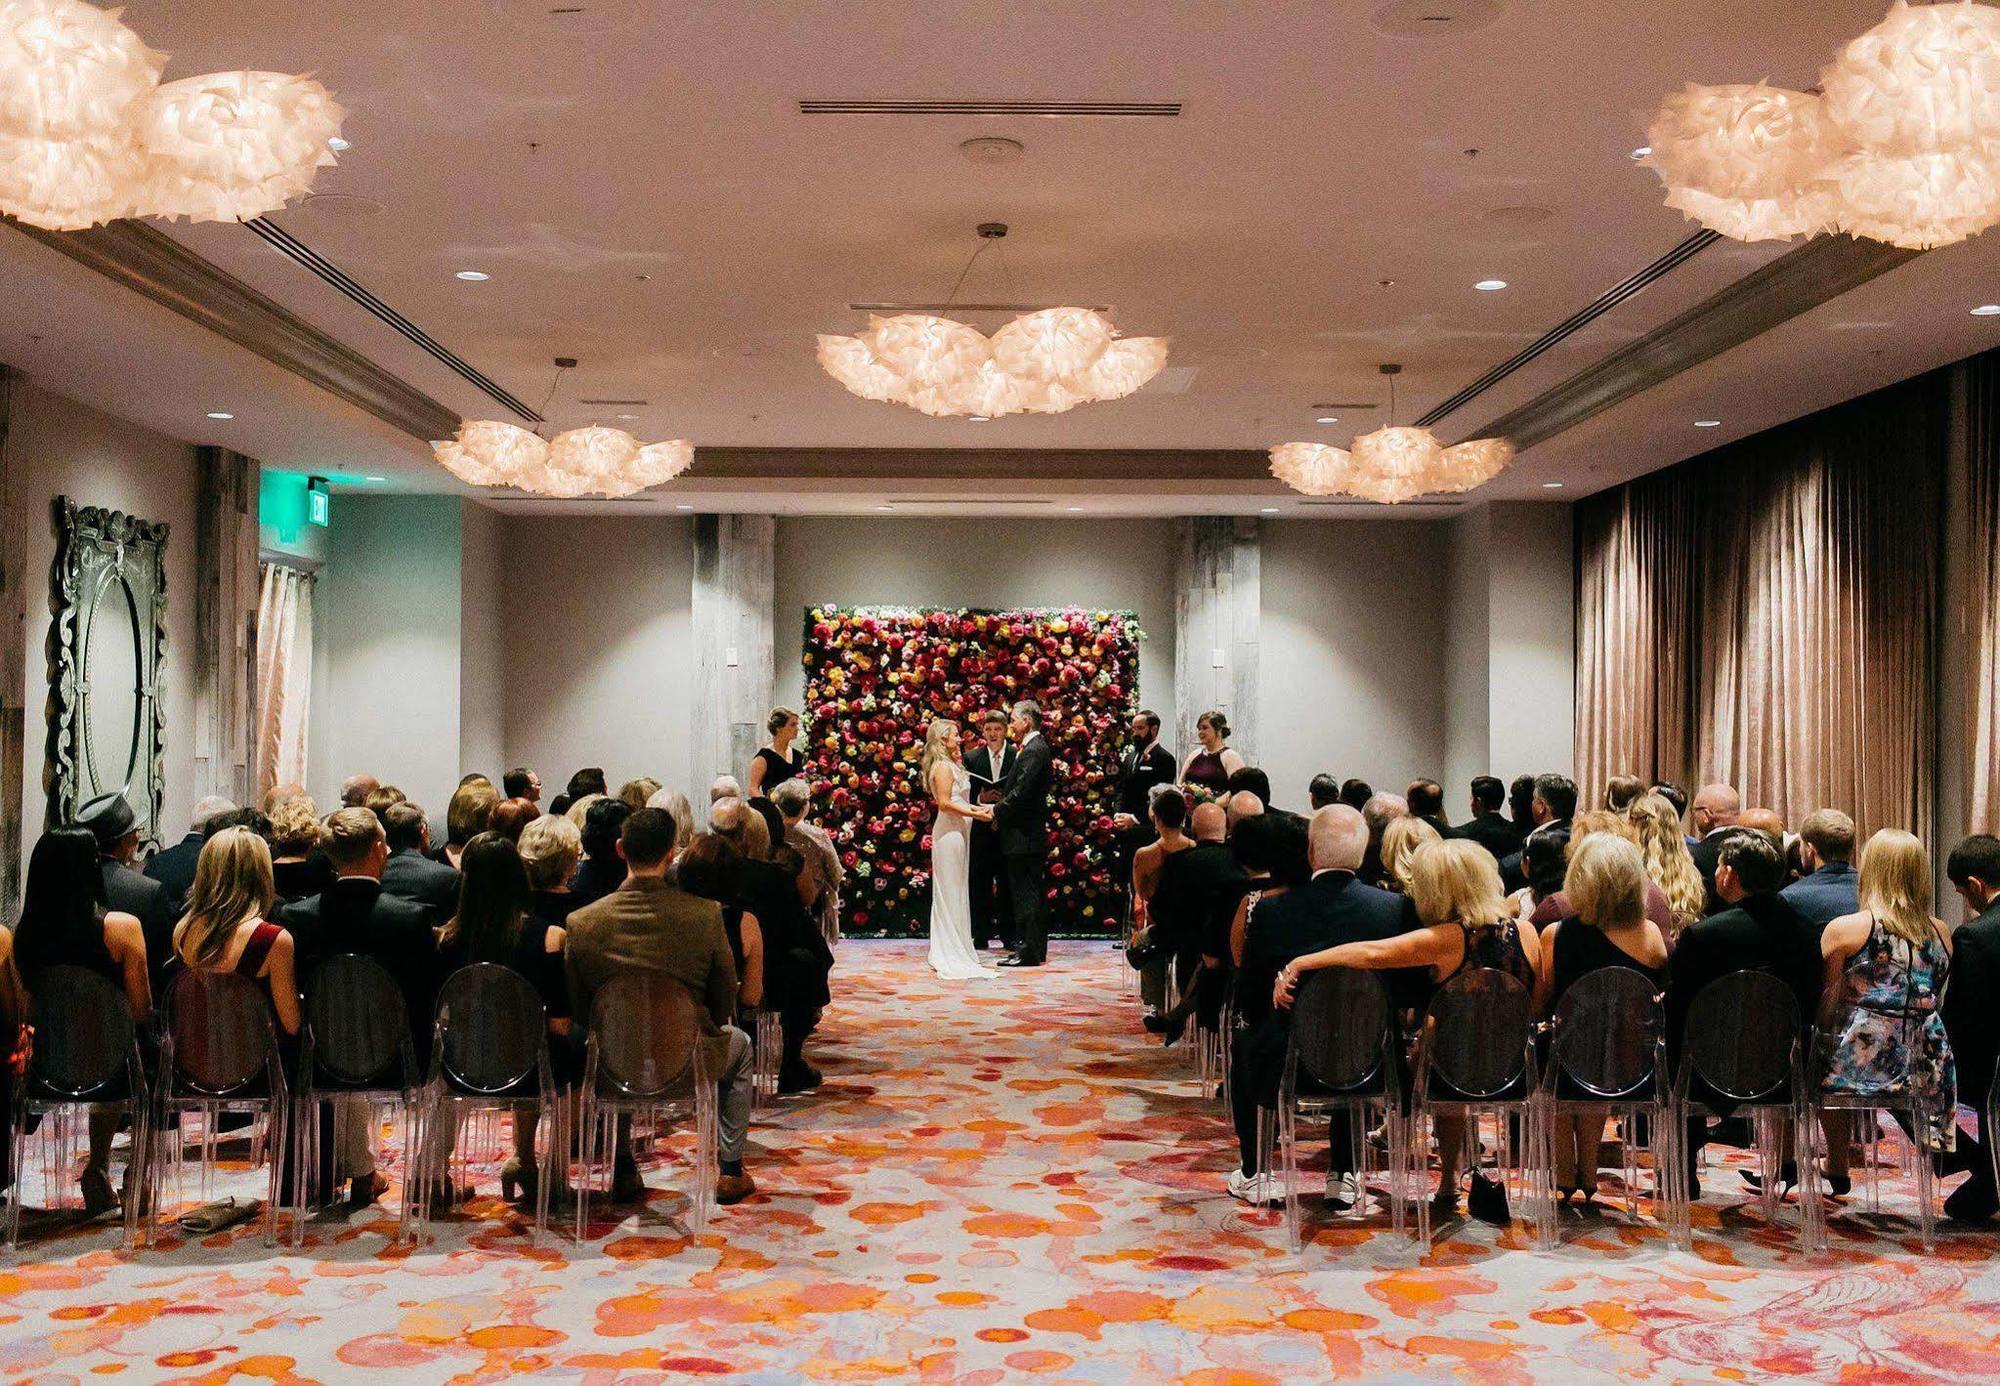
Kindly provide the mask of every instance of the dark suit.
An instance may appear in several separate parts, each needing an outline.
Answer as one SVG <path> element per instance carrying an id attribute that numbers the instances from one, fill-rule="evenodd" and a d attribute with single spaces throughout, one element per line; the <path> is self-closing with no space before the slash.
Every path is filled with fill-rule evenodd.
<path id="1" fill-rule="evenodd" d="M 973 822 L 970 828 L 969 855 L 969 878 L 971 913 L 975 948 L 985 949 L 996 932 L 1010 946 L 1018 942 L 1014 932 L 1005 868 L 995 829 L 989 823 Z M 1004 785 L 1016 763 L 1018 751 L 1011 743 L 1003 743 L 996 771 L 993 753 L 983 744 L 965 756 L 967 772 Z"/>
<path id="2" fill-rule="evenodd" d="M 1959 1100 L 1979 1112 L 1978 1142 L 1961 1141 L 1961 1149 L 1971 1175 L 1953 1197 L 1968 1215 L 1989 1216 L 1996 1202 L 1990 1153 L 1994 1136 L 1984 1110 L 2000 1051 L 2000 969 L 2000 899 L 1955 931 L 1949 978 L 1941 1007 L 1957 1071 Z M 1950 1210 L 1959 1215 L 1959 1205 Z"/>
<path id="3" fill-rule="evenodd" d="M 171 899 L 178 907 L 184 904 L 192 888 L 199 856 L 206 839 L 201 832 L 191 832 L 178 843 L 155 854 L 145 865 L 143 874 L 165 886 Z"/>
<path id="4" fill-rule="evenodd" d="M 1526 837 L 1520 826 L 1499 812 L 1487 811 L 1478 814 L 1467 822 L 1454 828 L 1451 835 L 1476 842 L 1483 847 L 1498 861 L 1520 852 Z"/>
<path id="5" fill-rule="evenodd" d="M 1670 1053 L 1677 1063 L 1687 1018 L 1693 1000 L 1707 984 L 1734 971 L 1762 971 L 1778 977 L 1793 992 L 1802 1028 L 1815 1022 L 1822 979 L 1821 930 L 1774 892 L 1751 897 L 1693 924 L 1680 935 L 1671 958 L 1666 1010 Z"/>
<path id="6" fill-rule="evenodd" d="M 381 884 L 384 892 L 425 907 L 430 911 L 433 921 L 442 924 L 457 914 L 460 886 L 460 872 L 448 865 L 431 860 L 413 847 L 391 854 L 384 866 Z"/>
<path id="7" fill-rule="evenodd" d="M 420 1059 L 428 1058 L 434 1007 L 441 968 L 430 909 L 385 891 L 379 881 L 364 877 L 343 877 L 322 893 L 283 907 L 276 919 L 293 935 L 296 972 L 302 986 L 309 986 L 312 969 L 324 957 L 346 953 L 364 954 L 381 964 L 396 978 L 408 1007 L 413 1043 Z"/>
<path id="8" fill-rule="evenodd" d="M 1043 877 L 1048 849 L 1046 822 L 1053 777 L 1052 748 L 1039 730 L 1030 734 L 1017 754 L 1014 770 L 999 803 L 994 806 L 994 819 L 1000 850 L 1005 860 L 1020 958 L 1025 965 L 1039 965 L 1045 961 L 1047 948 Z"/>
<path id="9" fill-rule="evenodd" d="M 1137 821 L 1133 827 L 1120 831 L 1117 836 L 1117 882 L 1121 895 L 1126 896 L 1129 917 L 1132 863 L 1137 851 L 1156 838 L 1150 816 L 1151 793 L 1158 785 L 1175 783 L 1179 766 L 1173 754 L 1155 742 L 1148 746 L 1128 751 L 1121 762 L 1117 791 L 1117 812 L 1129 815 Z"/>
<path id="10" fill-rule="evenodd" d="M 1525 846 L 1529 840 L 1542 833 L 1559 828 L 1568 831 L 1571 827 L 1572 819 L 1560 819 L 1536 826 L 1523 836 L 1520 846 L 1513 852 L 1501 858 L 1499 863 L 1504 887 L 1510 892 L 1519 890 L 1527 885 L 1525 861 Z"/>
<path id="11" fill-rule="evenodd" d="M 1242 1170 L 1256 1172 L 1257 1108 L 1275 1104 L 1288 1036 L 1289 1014 L 1273 1011 L 1271 997 L 1277 974 L 1294 958 L 1344 943 L 1394 937 L 1419 927 L 1413 907 L 1406 897 L 1367 885 L 1349 871 L 1327 871 L 1307 884 L 1259 901 L 1249 919 L 1244 938 L 1244 959 L 1237 986 L 1238 1012 L 1250 1029 L 1235 1048 L 1231 1089 L 1232 1117 L 1238 1134 Z M 1332 1148 L 1336 1174 L 1343 1171 L 1351 1144 L 1343 1122 L 1336 1120 Z"/>
<path id="12" fill-rule="evenodd" d="M 830 997 L 827 977 L 834 960 L 823 935 L 800 902 L 794 878 L 781 867 L 768 861 L 744 860 L 737 905 L 756 919 L 764 944 L 765 1008 L 778 1013 L 783 1039 L 781 1072 L 796 1074 L 803 1064 L 803 1047 Z"/>
<path id="13" fill-rule="evenodd" d="M 1719 829 L 1690 844 L 1690 854 L 1704 883 L 1705 895 L 1704 915 L 1712 915 L 1726 908 L 1726 903 L 1715 893 L 1715 877 L 1719 862 L 1720 847 L 1729 830 Z"/>
<path id="14" fill-rule="evenodd" d="M 1785 887 L 1780 893 L 1782 898 L 1808 920 L 1823 928 L 1837 918 L 1858 912 L 1858 871 L 1848 862 L 1831 862 Z"/>
<path id="15" fill-rule="evenodd" d="M 178 903 L 162 882 L 151 878 L 113 858 L 105 857 L 100 863 L 107 910 L 132 914 L 139 919 L 147 953 L 149 979 L 156 999 L 164 994 L 165 973 L 174 959 L 173 934 L 179 915 Z"/>

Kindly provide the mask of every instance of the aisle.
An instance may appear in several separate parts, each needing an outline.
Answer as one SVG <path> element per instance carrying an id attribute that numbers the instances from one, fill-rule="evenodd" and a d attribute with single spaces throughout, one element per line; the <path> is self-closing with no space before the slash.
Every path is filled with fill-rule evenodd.
<path id="1" fill-rule="evenodd" d="M 763 1193 L 721 1216 L 696 1246 L 675 1232 L 676 1168 L 650 1170 L 654 1205 L 582 1247 L 556 1236 L 531 1247 L 513 1215 L 488 1196 L 415 1255 L 388 1250 L 386 1211 L 350 1228 L 318 1226 L 304 1256 L 269 1253 L 249 1234 L 124 1258 L 101 1231 L 34 1248 L 0 1274 L 0 1377 L 67 1381 L 127 1368 L 138 1380 L 340 1381 L 369 1366 L 401 1370 L 404 1380 L 656 1381 L 701 1376 L 762 1382 L 930 1380 L 1244 1383 L 1414 1376 L 1499 1380 L 1830 1378 L 1845 1363 L 1914 1377 L 2000 1373 L 2000 1280 L 1990 1268 L 1994 1238 L 1949 1240 L 1930 1262 L 1885 1239 L 1841 1237 L 1839 1259 L 1813 1267 L 1746 1227 L 1700 1242 L 1697 1257 L 1662 1256 L 1657 1237 L 1599 1226 L 1550 1257 L 1479 1226 L 1457 1232 L 1419 1269 L 1384 1236 L 1327 1228 L 1302 1260 L 1285 1255 L 1280 1230 L 1228 1200 L 1219 1185 L 1232 1157 L 1220 1109 L 1198 1100 L 1183 1060 L 1140 1038 L 1115 954 L 1101 945 L 1059 944 L 1050 968 L 962 986 L 936 983 L 918 945 L 845 942 L 822 1059 L 828 1087 L 757 1121 L 751 1164 Z"/>

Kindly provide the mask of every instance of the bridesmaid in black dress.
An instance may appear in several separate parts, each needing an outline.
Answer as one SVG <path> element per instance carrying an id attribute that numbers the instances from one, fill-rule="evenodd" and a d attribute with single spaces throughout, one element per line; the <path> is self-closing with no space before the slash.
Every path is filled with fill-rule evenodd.
<path id="1" fill-rule="evenodd" d="M 805 767 L 804 751 L 792 749 L 802 729 L 799 714 L 790 708 L 778 707 L 773 710 L 767 720 L 767 729 L 771 736 L 771 743 L 758 751 L 749 770 L 746 798 L 767 797 L 775 787 L 789 779 L 802 777 Z"/>
<path id="2" fill-rule="evenodd" d="M 1224 713 L 1219 710 L 1210 710 L 1201 715 L 1197 723 L 1197 733 L 1203 749 L 1188 759 L 1182 775 L 1182 784 L 1202 789 L 1218 798 L 1227 791 L 1230 777 L 1246 766 L 1243 757 L 1227 745 L 1230 728 Z"/>

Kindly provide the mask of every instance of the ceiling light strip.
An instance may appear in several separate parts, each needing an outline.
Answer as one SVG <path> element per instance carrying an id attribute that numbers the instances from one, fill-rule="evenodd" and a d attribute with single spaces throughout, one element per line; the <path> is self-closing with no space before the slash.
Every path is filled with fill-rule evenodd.
<path id="1" fill-rule="evenodd" d="M 1430 427 L 1480 396 L 1592 322 L 1610 312 L 1690 260 L 1721 237 L 1718 233 L 1705 229 L 1687 237 L 1666 254 L 1602 294 L 1514 355 L 1493 367 L 1415 421 L 1417 426 Z"/>
<path id="2" fill-rule="evenodd" d="M 1177 101 L 1138 101 L 931 99 L 891 100 L 867 99 L 800 99 L 798 106 L 801 115 L 933 115 L 1026 116 L 1087 118 L 1171 118 L 1180 116 L 1183 104 Z"/>
<path id="3" fill-rule="evenodd" d="M 525 422 L 543 423 L 541 415 L 365 288 L 316 251 L 268 219 L 260 217 L 241 224 L 270 246 L 319 278 Z"/>

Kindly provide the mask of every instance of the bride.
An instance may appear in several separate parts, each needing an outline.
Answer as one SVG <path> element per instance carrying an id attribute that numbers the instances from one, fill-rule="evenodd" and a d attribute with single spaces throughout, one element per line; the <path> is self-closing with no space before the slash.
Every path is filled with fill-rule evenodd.
<path id="1" fill-rule="evenodd" d="M 937 719 L 930 724 L 921 765 L 925 784 L 938 809 L 932 828 L 932 894 L 929 963 L 946 980 L 967 980 L 995 975 L 980 963 L 971 935 L 969 877 L 969 826 L 972 821 L 991 822 L 992 809 L 970 803 L 968 773 L 963 766 L 958 724 L 949 719 Z"/>

